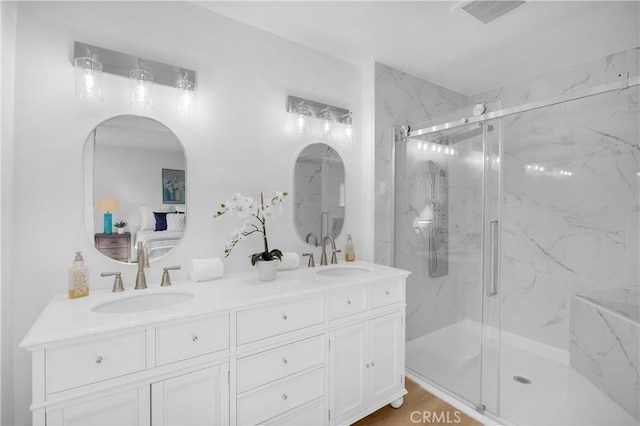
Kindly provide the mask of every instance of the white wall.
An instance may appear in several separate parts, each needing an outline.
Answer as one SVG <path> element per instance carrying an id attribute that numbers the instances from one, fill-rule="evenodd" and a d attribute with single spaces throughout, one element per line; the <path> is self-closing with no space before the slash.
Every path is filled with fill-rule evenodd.
<path id="1" fill-rule="evenodd" d="M 12 244 L 13 232 L 12 221 L 13 213 L 11 209 L 13 202 L 13 138 L 14 126 L 13 121 L 14 91 L 13 86 L 15 59 L 15 52 L 17 9 L 17 3 L 0 1 L 1 37 L 0 76 L 1 91 L 0 116 L 1 120 L 0 147 L 0 297 L 0 424 L 12 424 L 13 414 L 13 405 L 12 401 L 13 387 L 13 372 L 12 365 L 13 353 L 12 288 L 13 283 L 11 266 L 13 261 Z"/>
<path id="2" fill-rule="evenodd" d="M 5 424 L 28 424 L 31 380 L 29 353 L 16 347 L 48 300 L 66 289 L 66 275 L 75 251 L 82 250 L 91 273 L 90 282 L 93 289 L 109 289 L 111 281 L 99 278 L 99 272 L 113 269 L 116 265 L 95 251 L 83 228 L 82 183 L 83 150 L 85 138 L 96 125 L 110 117 L 128 113 L 144 114 L 165 124 L 181 139 L 186 151 L 189 200 L 189 219 L 184 240 L 170 255 L 148 270 L 147 282 L 160 282 L 161 265 L 178 264 L 183 266 L 174 279 L 186 278 L 188 261 L 194 257 L 222 255 L 227 235 L 241 222 L 231 217 L 211 218 L 218 205 L 236 191 L 257 197 L 261 191 L 292 190 L 295 159 L 306 144 L 316 141 L 311 137 L 301 141 L 290 133 L 292 121 L 285 111 L 286 96 L 290 94 L 353 109 L 356 135 L 360 135 L 361 77 L 359 68 L 256 29 L 216 15 L 186 3 L 152 2 L 23 2 L 18 4 L 16 65 L 20 72 L 16 75 L 15 136 L 13 206 L 3 205 L 3 215 L 16 213 L 11 225 L 15 234 L 12 264 L 16 279 L 3 285 L 13 291 L 15 313 L 12 324 L 15 384 L 13 389 L 15 416 Z M 198 116 L 194 119 L 178 118 L 173 115 L 173 89 L 157 85 L 155 107 L 152 111 L 134 111 L 127 103 L 128 80 L 117 76 L 103 75 L 104 102 L 86 102 L 74 96 L 74 71 L 70 62 L 74 40 L 198 70 Z M 362 147 L 357 137 L 352 144 L 331 143 L 345 161 L 348 206 L 344 233 L 338 244 L 344 246 L 344 234 L 351 233 L 360 245 L 365 260 L 372 244 L 372 234 L 366 234 L 356 212 L 372 211 L 362 205 L 368 188 L 363 186 Z M 270 224 L 270 245 L 289 252 L 309 249 L 296 235 L 292 221 L 292 200 L 288 200 L 285 215 Z M 259 240 L 247 240 L 238 246 L 224 264 L 227 271 L 249 270 L 248 254 L 260 249 Z M 136 267 L 119 265 L 128 292 L 132 287 Z"/>

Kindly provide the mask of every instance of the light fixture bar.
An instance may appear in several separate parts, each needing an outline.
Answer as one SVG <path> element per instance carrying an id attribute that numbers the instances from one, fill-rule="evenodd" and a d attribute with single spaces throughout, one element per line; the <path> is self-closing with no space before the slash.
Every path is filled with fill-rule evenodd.
<path id="1" fill-rule="evenodd" d="M 343 117 L 351 112 L 347 109 L 325 104 L 293 96 L 288 96 L 287 101 L 287 112 L 292 113 L 296 113 L 296 107 L 302 103 L 308 108 L 311 117 L 320 119 L 323 118 L 321 112 L 324 110 L 328 109 L 333 117 Z"/>
<path id="2" fill-rule="evenodd" d="M 92 58 L 100 62 L 104 66 L 101 71 L 129 78 L 129 71 L 133 69 L 137 69 L 141 60 L 144 64 L 144 69 L 153 75 L 153 83 L 170 86 L 175 88 L 178 81 L 183 79 L 186 73 L 192 82 L 196 84 L 196 72 L 192 70 L 147 59 L 75 41 L 74 44 L 74 58 L 86 56 L 87 49 L 90 49 Z"/>

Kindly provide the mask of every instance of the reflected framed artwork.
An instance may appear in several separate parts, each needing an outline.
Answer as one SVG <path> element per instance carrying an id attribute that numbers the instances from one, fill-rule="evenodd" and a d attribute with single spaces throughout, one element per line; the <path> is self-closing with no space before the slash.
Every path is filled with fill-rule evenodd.
<path id="1" fill-rule="evenodd" d="M 165 204 L 185 204 L 185 170 L 162 169 L 163 202 Z"/>

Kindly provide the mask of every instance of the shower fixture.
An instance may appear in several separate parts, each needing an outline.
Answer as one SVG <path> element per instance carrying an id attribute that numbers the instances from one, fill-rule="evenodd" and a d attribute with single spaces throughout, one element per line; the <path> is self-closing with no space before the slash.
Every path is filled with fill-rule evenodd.
<path id="1" fill-rule="evenodd" d="M 472 109 L 472 114 L 475 116 L 479 116 L 485 113 L 487 109 L 485 104 L 483 103 L 478 103 L 480 104 L 476 104 Z"/>

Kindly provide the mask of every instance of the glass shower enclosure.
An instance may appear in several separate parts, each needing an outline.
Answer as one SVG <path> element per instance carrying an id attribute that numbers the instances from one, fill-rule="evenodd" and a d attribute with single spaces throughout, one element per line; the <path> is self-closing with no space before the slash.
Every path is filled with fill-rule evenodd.
<path id="1" fill-rule="evenodd" d="M 475 117 L 468 108 L 426 123 L 410 123 L 396 128 L 395 159 L 394 266 L 411 271 L 407 287 L 407 333 L 406 360 L 409 376 L 447 393 L 480 412 L 515 424 L 639 424 L 639 347 L 639 189 L 640 127 L 637 83 L 631 87 L 602 86 L 585 93 L 503 109 L 497 103 Z"/>

